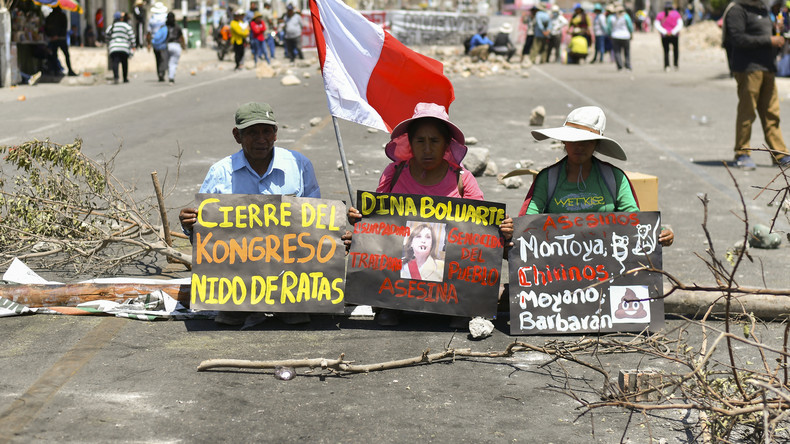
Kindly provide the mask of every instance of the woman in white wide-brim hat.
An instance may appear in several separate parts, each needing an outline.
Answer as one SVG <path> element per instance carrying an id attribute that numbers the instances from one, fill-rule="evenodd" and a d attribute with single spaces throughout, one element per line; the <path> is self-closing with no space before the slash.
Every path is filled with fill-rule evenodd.
<path id="1" fill-rule="evenodd" d="M 555 139 L 562 142 L 567 155 L 557 163 L 542 170 L 535 179 L 518 215 L 548 213 L 601 212 L 640 212 L 633 188 L 624 172 L 619 168 L 594 156 L 596 153 L 624 161 L 628 158 L 618 142 L 604 135 L 606 117 L 602 110 L 595 106 L 585 106 L 573 110 L 567 117 L 562 127 L 531 131 L 536 140 Z M 665 247 L 673 243 L 674 235 L 670 229 L 662 229 L 658 239 Z"/>

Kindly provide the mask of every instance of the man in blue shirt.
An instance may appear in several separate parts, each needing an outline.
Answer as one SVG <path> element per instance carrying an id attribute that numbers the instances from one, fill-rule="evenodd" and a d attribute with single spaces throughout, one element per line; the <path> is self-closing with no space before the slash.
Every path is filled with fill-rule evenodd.
<path id="1" fill-rule="evenodd" d="M 235 126 L 232 131 L 235 141 L 241 145 L 241 150 L 219 161 L 210 167 L 199 193 L 293 195 L 299 197 L 311 197 L 320 198 L 320 191 L 311 161 L 300 153 L 275 146 L 278 128 L 274 112 L 269 104 L 251 102 L 239 107 L 235 115 Z M 197 208 L 183 208 L 178 216 L 183 230 L 191 239 L 193 227 L 197 220 Z M 215 320 L 220 323 L 235 325 L 243 324 L 248 312 L 221 312 Z M 280 313 L 280 318 L 286 323 L 292 324 L 309 322 L 309 315 L 302 313 Z"/>
<path id="2" fill-rule="evenodd" d="M 473 60 L 480 61 L 484 61 L 488 58 L 489 48 L 493 46 L 493 42 L 487 37 L 487 26 L 484 25 L 479 28 L 478 33 L 473 36 L 469 44 L 469 55 Z"/>
<path id="3" fill-rule="evenodd" d="M 542 62 L 543 63 L 548 63 L 548 53 L 551 25 L 551 18 L 542 2 L 537 3 L 538 11 L 535 16 L 534 46 L 530 54 L 530 59 L 533 64 Z"/>

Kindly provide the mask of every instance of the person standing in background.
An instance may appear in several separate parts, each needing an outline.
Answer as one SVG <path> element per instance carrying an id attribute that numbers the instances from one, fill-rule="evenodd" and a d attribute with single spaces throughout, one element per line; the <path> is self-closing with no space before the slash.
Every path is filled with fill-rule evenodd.
<path id="1" fill-rule="evenodd" d="M 119 64 L 121 65 L 123 73 L 123 82 L 128 84 L 128 60 L 132 53 L 135 42 L 134 30 L 129 23 L 129 14 L 117 12 L 118 17 L 112 24 L 107 33 L 108 43 L 108 47 L 113 75 L 113 84 L 119 84 Z"/>
<path id="2" fill-rule="evenodd" d="M 286 16 L 284 20 L 285 42 L 285 52 L 292 64 L 297 56 L 300 60 L 304 59 L 301 49 L 302 24 L 301 19 L 301 15 L 296 13 L 293 4 L 288 4 L 287 9 Z"/>
<path id="3" fill-rule="evenodd" d="M 167 59 L 169 84 L 173 85 L 177 67 L 183 49 L 186 49 L 186 43 L 182 29 L 176 23 L 174 12 L 170 12 L 167 14 L 166 25 L 168 30 L 167 43 Z"/>
<path id="4" fill-rule="evenodd" d="M 137 48 L 141 48 L 144 46 L 145 26 L 145 10 L 143 0 L 136 0 L 133 10 L 135 21 L 135 27 L 134 29 L 136 37 L 136 41 L 135 44 Z"/>
<path id="5" fill-rule="evenodd" d="M 772 151 L 772 162 L 783 168 L 790 166 L 790 158 L 780 127 L 780 107 L 775 79 L 777 70 L 776 57 L 778 50 L 784 46 L 785 38 L 780 35 L 774 35 L 774 28 L 766 5 L 760 0 L 735 0 L 725 16 L 723 25 L 726 35 L 726 40 L 731 49 L 731 69 L 737 84 L 738 101 L 735 130 L 736 132 L 734 165 L 745 170 L 753 170 L 757 167 L 751 156 L 750 142 L 752 126 L 758 113 L 760 117 L 766 143 Z"/>
<path id="6" fill-rule="evenodd" d="M 540 3 L 537 6 L 538 10 L 535 16 L 534 47 L 530 53 L 530 59 L 533 64 L 540 62 L 546 63 L 549 44 L 551 21 L 549 13 L 545 11 L 545 7 Z"/>
<path id="7" fill-rule="evenodd" d="M 244 17 L 244 21 L 247 23 L 251 23 L 256 13 L 258 13 L 258 4 L 257 0 L 253 0 L 255 1 L 251 1 L 249 7 L 250 7 L 249 11 L 246 12 Z"/>
<path id="8" fill-rule="evenodd" d="M 683 20 L 679 12 L 675 10 L 671 1 L 667 1 L 664 6 L 664 10 L 657 15 L 654 24 L 654 26 L 661 36 L 664 58 L 664 68 L 667 73 L 670 69 L 669 58 L 669 50 L 670 44 L 673 48 L 673 55 L 674 69 L 678 71 L 679 45 L 679 34 L 683 26 Z"/>
<path id="9" fill-rule="evenodd" d="M 258 59 L 265 59 L 267 63 L 270 63 L 268 56 L 264 48 L 265 42 L 265 36 L 267 29 L 265 24 L 262 19 L 262 13 L 256 11 L 251 22 L 249 23 L 250 27 L 250 41 L 251 53 L 252 53 L 255 66 L 257 66 Z"/>
<path id="10" fill-rule="evenodd" d="M 522 16 L 522 22 L 526 27 L 526 39 L 522 51 L 521 55 L 520 62 L 523 62 L 525 56 L 529 55 L 531 51 L 534 42 L 535 24 L 535 15 L 539 9 L 535 6 L 533 6 L 528 14 L 524 13 Z"/>
<path id="11" fill-rule="evenodd" d="M 84 39 L 83 39 L 85 47 L 96 47 L 96 41 L 95 32 L 93 31 L 93 27 L 89 24 L 87 24 L 83 33 Z"/>
<path id="12" fill-rule="evenodd" d="M 235 70 L 241 70 L 243 66 L 244 52 L 246 40 L 250 33 L 249 25 L 243 21 L 244 11 L 241 9 L 237 9 L 234 14 L 234 19 L 230 22 L 231 36 L 231 42 L 234 50 Z"/>
<path id="13" fill-rule="evenodd" d="M 558 64 L 562 61 L 561 52 L 561 46 L 563 34 L 565 29 L 568 25 L 568 21 L 562 13 L 559 7 L 555 3 L 552 7 L 549 41 L 545 58 L 545 62 L 549 63 L 552 52 L 556 52 L 555 60 Z"/>
<path id="14" fill-rule="evenodd" d="M 148 25 L 148 31 L 146 39 L 148 49 L 151 50 L 153 36 L 165 25 L 168 13 L 168 9 L 161 1 L 157 1 L 150 9 L 151 16 Z M 153 50 L 155 57 L 157 73 L 159 82 L 164 82 L 168 64 L 168 52 L 166 46 L 159 48 L 154 47 Z"/>
<path id="15" fill-rule="evenodd" d="M 104 42 L 104 16 L 102 8 L 97 8 L 95 15 L 96 37 L 97 42 L 102 43 Z"/>
<path id="16" fill-rule="evenodd" d="M 275 23 L 270 1 L 266 1 L 264 4 L 264 8 L 261 12 L 263 21 L 267 30 L 265 34 L 264 44 L 263 49 L 264 51 L 269 50 L 269 59 L 273 60 L 275 57 L 275 41 L 273 36 L 276 31 Z"/>
<path id="17" fill-rule="evenodd" d="M 586 60 L 589 51 L 589 47 L 587 41 L 587 32 L 579 28 L 575 27 L 571 27 L 569 31 L 571 35 L 567 50 L 567 64 L 579 64 Z"/>
<path id="18" fill-rule="evenodd" d="M 620 71 L 624 66 L 627 71 L 631 71 L 630 52 L 630 40 L 634 30 L 632 21 L 622 4 L 615 5 L 614 13 L 608 17 L 607 29 L 613 44 L 613 48 L 617 70 Z"/>
<path id="19" fill-rule="evenodd" d="M 574 12 L 570 22 L 570 28 L 578 28 L 578 35 L 584 36 L 587 41 L 588 48 L 591 45 L 592 41 L 591 33 L 592 25 L 590 18 L 579 3 L 574 4 Z"/>
<path id="20" fill-rule="evenodd" d="M 45 33 L 49 40 L 49 48 L 52 55 L 53 62 L 57 62 L 57 50 L 59 49 L 63 52 L 68 70 L 68 76 L 74 76 L 78 75 L 73 70 L 71 64 L 69 50 L 67 42 L 68 24 L 66 15 L 59 6 L 56 6 L 48 16 L 45 21 Z M 56 63 L 52 63 L 51 68 L 59 65 Z M 62 75 L 62 71 L 58 74 Z"/>
<path id="21" fill-rule="evenodd" d="M 603 62 L 603 58 L 606 51 L 606 41 L 608 38 L 606 31 L 607 26 L 606 23 L 606 15 L 603 11 L 601 3 L 596 3 L 594 6 L 595 17 L 593 23 L 593 29 L 595 41 L 595 52 L 591 63 L 596 63 L 596 61 Z"/>

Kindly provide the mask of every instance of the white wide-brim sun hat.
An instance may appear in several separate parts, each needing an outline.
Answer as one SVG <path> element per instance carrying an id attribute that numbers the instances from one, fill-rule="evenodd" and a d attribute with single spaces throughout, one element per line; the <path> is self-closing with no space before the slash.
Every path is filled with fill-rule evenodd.
<path id="1" fill-rule="evenodd" d="M 164 14 L 168 12 L 168 8 L 161 2 L 156 2 L 150 9 L 150 13 L 153 14 Z"/>
<path id="2" fill-rule="evenodd" d="M 602 110 L 595 106 L 585 106 L 573 110 L 568 115 L 563 126 L 541 130 L 534 130 L 530 133 L 536 140 L 555 139 L 564 142 L 576 142 L 592 140 L 599 140 L 595 152 L 623 161 L 627 160 L 627 156 L 618 142 L 603 135 L 606 124 L 606 117 Z"/>

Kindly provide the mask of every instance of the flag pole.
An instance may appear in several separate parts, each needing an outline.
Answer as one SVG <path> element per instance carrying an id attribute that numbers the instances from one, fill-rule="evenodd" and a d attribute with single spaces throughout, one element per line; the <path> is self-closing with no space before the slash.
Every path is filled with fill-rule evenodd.
<path id="1" fill-rule="evenodd" d="M 332 119 L 333 123 L 341 161 L 346 183 L 350 200 L 350 206 L 354 206 L 354 198 L 353 193 L 348 166 L 338 123 L 337 119 L 333 114 Z"/>

